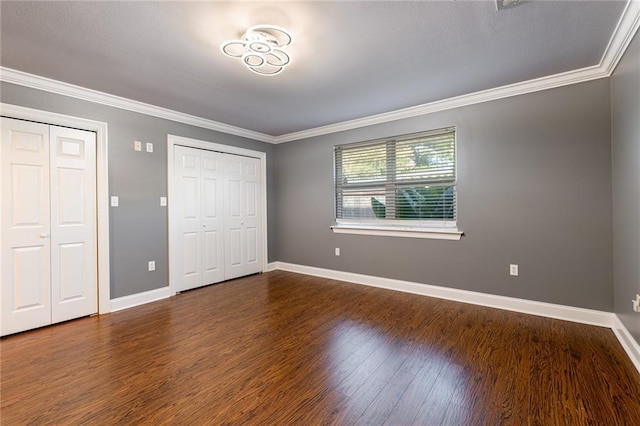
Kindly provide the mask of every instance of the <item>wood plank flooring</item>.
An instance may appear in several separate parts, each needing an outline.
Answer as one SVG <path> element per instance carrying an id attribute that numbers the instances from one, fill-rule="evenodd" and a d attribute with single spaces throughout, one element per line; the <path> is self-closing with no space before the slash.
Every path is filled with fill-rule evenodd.
<path id="1" fill-rule="evenodd" d="M 312 425 L 320 424 L 425 425 L 640 425 L 640 376 L 609 329 L 572 323 L 277 271 L 190 291 L 162 301 L 98 317 L 86 318 L 1 339 L 1 421 L 2 425 L 27 424 L 59 424 Z"/>

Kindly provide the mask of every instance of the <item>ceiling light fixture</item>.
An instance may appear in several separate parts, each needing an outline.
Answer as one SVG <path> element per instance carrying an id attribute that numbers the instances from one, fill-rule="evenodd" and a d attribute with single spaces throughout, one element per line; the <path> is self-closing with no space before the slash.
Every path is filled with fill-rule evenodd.
<path id="1" fill-rule="evenodd" d="M 288 54 L 280 48 L 290 45 L 292 41 L 291 35 L 284 29 L 276 26 L 266 25 L 257 25 L 251 27 L 246 31 L 241 40 L 231 40 L 224 42 L 221 46 L 222 52 L 226 55 L 235 58 L 240 58 L 249 70 L 261 75 L 265 75 L 269 76 L 279 74 L 290 62 L 290 58 Z"/>

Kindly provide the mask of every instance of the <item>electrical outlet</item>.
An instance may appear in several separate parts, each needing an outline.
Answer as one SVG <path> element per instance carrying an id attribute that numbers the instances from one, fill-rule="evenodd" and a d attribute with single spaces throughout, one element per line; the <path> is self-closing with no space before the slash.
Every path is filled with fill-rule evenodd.
<path id="1" fill-rule="evenodd" d="M 517 276 L 519 275 L 518 266 L 517 264 L 510 264 L 510 269 L 509 267 L 510 275 L 513 276 Z"/>
<path id="2" fill-rule="evenodd" d="M 640 312 L 640 294 L 636 294 L 636 298 L 632 300 L 633 306 L 633 311 L 636 312 Z"/>
<path id="3" fill-rule="evenodd" d="M 146 152 L 148 153 L 152 153 L 153 151 L 153 143 L 148 142 L 147 144 L 146 142 Z"/>
<path id="4" fill-rule="evenodd" d="M 335 248 L 335 256 L 340 256 L 340 248 Z"/>
<path id="5" fill-rule="evenodd" d="M 148 264 L 148 270 L 151 271 L 155 271 L 156 264 L 155 266 L 155 261 L 149 261 Z"/>
<path id="6" fill-rule="evenodd" d="M 118 207 L 119 205 L 119 197 L 117 196 L 111 196 L 110 203 L 111 207 Z"/>
<path id="7" fill-rule="evenodd" d="M 134 141 L 134 150 L 139 152 L 142 151 L 142 143 L 143 142 L 135 140 L 137 141 Z"/>

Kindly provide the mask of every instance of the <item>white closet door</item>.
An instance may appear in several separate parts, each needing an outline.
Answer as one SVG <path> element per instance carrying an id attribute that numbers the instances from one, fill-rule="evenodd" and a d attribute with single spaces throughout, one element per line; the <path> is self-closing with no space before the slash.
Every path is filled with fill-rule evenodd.
<path id="1" fill-rule="evenodd" d="M 182 257 L 181 261 L 176 262 L 178 282 L 176 287 L 177 291 L 184 291 L 224 280 L 223 210 L 222 154 L 214 152 L 179 146 L 174 147 L 175 168 L 175 192 L 176 202 L 172 204 L 175 208 L 178 221 L 174 235 L 176 251 Z"/>
<path id="2" fill-rule="evenodd" d="M 50 130 L 51 214 L 51 281 L 52 319 L 54 323 L 92 314 L 97 312 L 97 246 L 96 223 L 96 142 L 95 133 L 67 128 L 52 126 Z"/>
<path id="3" fill-rule="evenodd" d="M 227 154 L 223 154 L 226 171 L 225 176 L 225 253 L 225 280 L 260 272 L 262 255 L 261 250 L 259 226 L 260 222 L 259 214 L 261 201 L 260 184 L 260 163 L 258 159 Z"/>
<path id="4" fill-rule="evenodd" d="M 202 168 L 202 190 L 201 194 L 202 206 L 202 284 L 205 285 L 219 282 L 224 280 L 224 259 L 223 200 L 223 175 L 222 154 L 216 152 L 201 150 Z"/>
<path id="5" fill-rule="evenodd" d="M 201 212 L 201 155 L 199 151 L 191 148 L 176 146 L 174 151 L 175 165 L 175 195 L 177 199 L 175 204 L 177 221 L 175 242 L 177 251 L 181 255 L 182 261 L 178 263 L 176 272 L 179 279 L 176 291 L 182 291 L 198 287 L 202 285 L 201 247 L 202 243 Z"/>
<path id="6" fill-rule="evenodd" d="M 2 202 L 1 251 L 2 255 L 1 292 L 1 334 L 3 335 L 51 324 L 50 269 L 50 231 L 49 166 L 49 126 L 31 122 L 2 118 L 1 164 L 2 168 Z"/>
<path id="7" fill-rule="evenodd" d="M 96 142 L 94 133 L 29 122 L 2 118 L 2 221 L 0 238 L 2 242 L 1 335 L 18 332 L 95 313 L 97 312 L 97 246 L 96 223 Z"/>

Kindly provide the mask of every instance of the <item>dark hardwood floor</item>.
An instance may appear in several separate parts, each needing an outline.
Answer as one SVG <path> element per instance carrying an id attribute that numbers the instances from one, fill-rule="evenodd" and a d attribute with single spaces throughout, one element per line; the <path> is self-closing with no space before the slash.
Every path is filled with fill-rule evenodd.
<path id="1" fill-rule="evenodd" d="M 1 424 L 24 424 L 166 424 L 310 425 L 321 424 L 429 425 L 640 425 L 640 376 L 609 329 L 555 320 L 277 271 L 187 292 L 166 300 L 102 316 L 82 319 L 1 339 Z"/>

